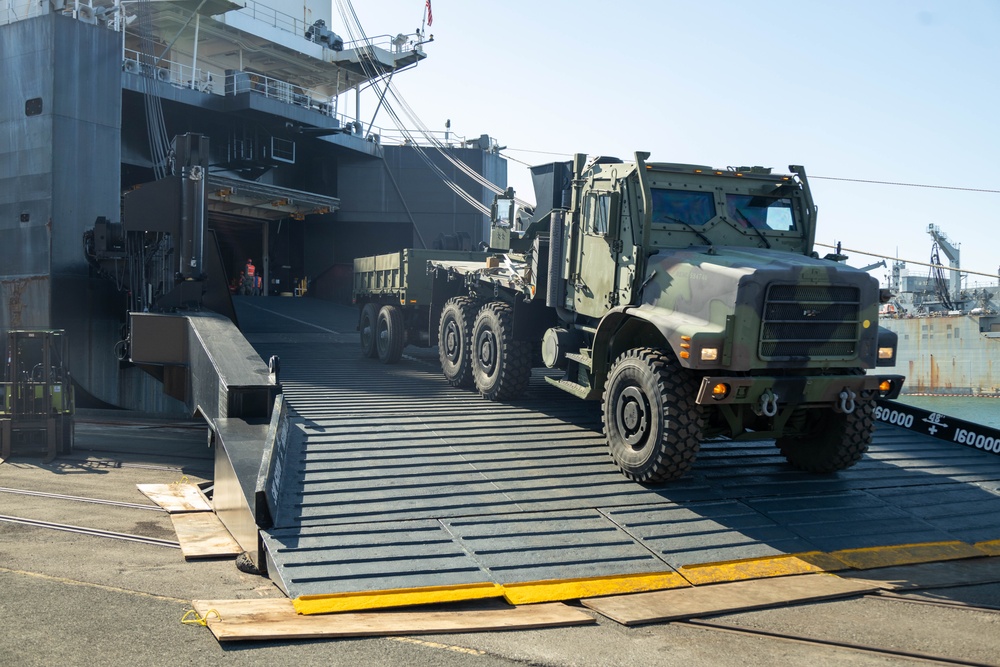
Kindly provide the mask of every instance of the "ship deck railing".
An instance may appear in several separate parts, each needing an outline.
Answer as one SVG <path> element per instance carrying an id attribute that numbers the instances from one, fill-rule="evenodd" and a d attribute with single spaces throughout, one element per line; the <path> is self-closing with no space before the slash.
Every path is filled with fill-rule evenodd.
<path id="1" fill-rule="evenodd" d="M 306 35 L 312 24 L 254 0 L 238 0 L 245 6 L 230 11 L 245 15 L 259 22 L 300 37 Z M 369 47 L 374 47 L 399 54 L 417 50 L 420 42 L 416 39 L 411 38 L 403 40 L 398 36 L 385 34 L 351 42 L 344 41 L 343 50 L 362 49 Z"/>
<path id="2" fill-rule="evenodd" d="M 190 64 L 167 59 L 154 60 L 155 66 L 145 64 L 149 59 L 136 50 L 124 48 L 123 70 L 138 75 L 145 75 L 175 86 L 221 96 L 253 93 L 281 102 L 313 110 L 337 120 L 340 126 L 348 129 L 350 134 L 363 135 L 376 142 L 391 145 L 403 145 L 414 143 L 422 147 L 443 145 L 449 148 L 463 147 L 473 144 L 480 145 L 482 138 L 478 137 L 470 140 L 451 131 L 431 131 L 426 134 L 413 130 L 388 129 L 373 125 L 365 125 L 343 114 L 337 113 L 337 99 L 298 85 L 259 73 L 224 71 L 208 68 L 194 67 Z"/>
<path id="3" fill-rule="evenodd" d="M 129 73 L 151 76 L 161 81 L 208 94 L 229 95 L 252 92 L 286 103 L 311 109 L 324 115 L 336 118 L 343 124 L 349 122 L 346 116 L 337 114 L 337 98 L 278 79 L 254 72 L 238 72 L 218 70 L 214 68 L 194 67 L 190 64 L 162 58 L 151 63 L 138 50 L 124 48 L 123 69 Z"/>

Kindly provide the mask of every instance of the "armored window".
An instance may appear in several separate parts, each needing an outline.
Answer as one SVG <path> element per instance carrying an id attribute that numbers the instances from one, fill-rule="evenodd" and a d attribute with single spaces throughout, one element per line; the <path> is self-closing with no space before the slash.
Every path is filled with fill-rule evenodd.
<path id="1" fill-rule="evenodd" d="M 653 188 L 651 192 L 652 200 L 652 223 L 684 224 L 702 226 L 716 216 L 714 196 L 711 192 L 697 192 L 678 190 L 670 190 Z"/>
<path id="2" fill-rule="evenodd" d="M 726 196 L 727 214 L 730 221 L 743 228 L 752 227 L 757 229 L 783 231 L 793 231 L 796 227 L 793 214 L 792 203 L 789 198 L 729 194 Z"/>
<path id="3" fill-rule="evenodd" d="M 608 232 L 609 212 L 610 206 L 610 195 L 606 193 L 600 194 L 592 194 L 587 197 L 585 213 L 586 229 L 588 233 L 599 235 L 606 235 Z"/>

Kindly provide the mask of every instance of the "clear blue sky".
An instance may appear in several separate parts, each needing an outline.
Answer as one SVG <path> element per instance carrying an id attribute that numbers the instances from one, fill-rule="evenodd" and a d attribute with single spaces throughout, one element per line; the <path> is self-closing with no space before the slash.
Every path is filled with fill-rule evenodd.
<path id="1" fill-rule="evenodd" d="M 993 190 L 1000 189 L 1000 0 L 899 0 L 775 3 L 710 0 L 606 1 L 432 0 L 434 42 L 425 46 L 429 58 L 393 81 L 427 127 L 441 131 L 449 118 L 454 132 L 471 138 L 487 132 L 508 149 L 510 182 L 524 199 L 533 200 L 527 169 L 513 160 L 534 164 L 569 158 L 572 153 L 607 154 L 629 159 L 636 150 L 650 151 L 653 160 L 725 166 L 762 165 L 784 171 L 789 164 L 803 164 L 810 175 Z M 928 262 L 932 243 L 926 227 L 935 223 L 962 249 L 962 267 L 995 275 L 1000 261 L 1000 194 L 814 180 L 811 187 L 820 212 L 817 241 Z M 368 35 L 412 32 L 420 25 L 424 0 L 353 0 Z M 849 264 L 863 266 L 878 260 L 853 254 Z M 334 2 L 333 30 L 344 33 Z M 363 100 L 363 114 L 374 111 L 373 99 Z M 911 274 L 926 275 L 926 267 L 911 266 Z M 392 126 L 384 112 L 375 125 Z M 871 272 L 882 279 L 886 269 Z"/>

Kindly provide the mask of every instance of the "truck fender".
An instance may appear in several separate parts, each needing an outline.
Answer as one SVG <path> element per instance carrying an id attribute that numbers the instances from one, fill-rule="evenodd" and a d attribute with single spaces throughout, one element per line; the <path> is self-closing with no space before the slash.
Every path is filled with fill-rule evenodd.
<path id="1" fill-rule="evenodd" d="M 674 312 L 650 307 L 621 306 L 612 309 L 601 319 L 594 337 L 592 354 L 593 364 L 593 387 L 602 386 L 612 363 L 626 350 L 638 347 L 651 347 L 669 351 L 685 366 L 690 365 L 679 359 L 680 341 L 679 335 L 685 330 L 700 331 L 719 328 L 711 323 Z"/>

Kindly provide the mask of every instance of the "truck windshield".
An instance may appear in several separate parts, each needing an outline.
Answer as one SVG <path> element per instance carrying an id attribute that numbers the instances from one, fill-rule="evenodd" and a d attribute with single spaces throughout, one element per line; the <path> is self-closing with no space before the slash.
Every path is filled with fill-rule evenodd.
<path id="1" fill-rule="evenodd" d="M 652 223 L 681 223 L 698 226 L 703 226 L 716 216 L 714 196 L 711 192 L 696 192 L 681 190 L 671 190 L 652 188 L 651 192 L 652 202 Z"/>
<path id="2" fill-rule="evenodd" d="M 495 223 L 505 223 L 507 226 L 511 224 L 513 209 L 514 211 L 514 200 L 505 198 L 497 198 L 495 201 L 496 212 L 495 217 Z"/>
<path id="3" fill-rule="evenodd" d="M 761 230 L 791 231 L 796 229 L 791 200 L 787 198 L 770 197 L 733 194 L 726 194 L 727 212 L 729 219 L 743 228 L 750 227 Z"/>

